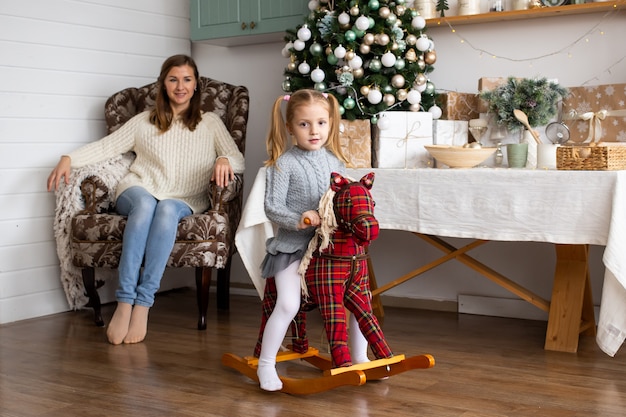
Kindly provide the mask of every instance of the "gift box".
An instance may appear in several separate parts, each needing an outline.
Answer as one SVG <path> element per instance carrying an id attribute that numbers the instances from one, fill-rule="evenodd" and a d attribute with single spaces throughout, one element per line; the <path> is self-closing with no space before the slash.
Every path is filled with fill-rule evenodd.
<path id="1" fill-rule="evenodd" d="M 504 83 L 508 80 L 508 77 L 481 77 L 478 82 L 478 90 L 479 92 L 492 90 Z M 479 113 L 487 113 L 489 110 L 489 103 L 478 96 L 476 106 Z"/>
<path id="2" fill-rule="evenodd" d="M 376 168 L 405 168 L 410 169 L 432 167 L 432 158 L 424 146 L 433 144 L 433 133 L 432 114 L 428 112 L 411 112 L 389 111 L 384 113 L 378 124 L 374 138 L 375 158 Z"/>
<path id="3" fill-rule="evenodd" d="M 478 118 L 479 112 L 479 98 L 476 94 L 452 92 L 444 92 L 437 95 L 436 103 L 442 110 L 442 114 L 441 118 L 445 120 L 462 120 L 467 121 L 471 119 Z"/>
<path id="4" fill-rule="evenodd" d="M 468 143 L 468 121 L 454 120 L 433 120 L 433 143 L 439 145 L 463 146 L 464 144 Z"/>
<path id="5" fill-rule="evenodd" d="M 372 156 L 371 124 L 369 120 L 341 120 L 339 127 L 339 138 L 341 147 L 344 155 L 348 160 L 347 168 L 372 168 Z"/>
<path id="6" fill-rule="evenodd" d="M 577 143 L 590 142 L 626 142 L 626 84 L 609 84 L 585 87 L 569 87 L 570 94 L 563 101 L 563 122 L 568 126 L 570 133 L 570 140 Z"/>

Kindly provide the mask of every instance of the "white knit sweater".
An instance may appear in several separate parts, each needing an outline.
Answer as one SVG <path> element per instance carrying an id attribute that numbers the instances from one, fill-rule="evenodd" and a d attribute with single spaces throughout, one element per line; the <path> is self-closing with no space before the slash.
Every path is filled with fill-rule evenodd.
<path id="1" fill-rule="evenodd" d="M 160 133 L 156 127 L 149 122 L 149 112 L 145 111 L 132 118 L 116 131 L 102 139 L 79 148 L 68 155 L 71 159 L 71 167 L 76 168 L 102 161 L 130 151 L 135 152 L 136 158 L 130 167 L 129 172 L 119 183 L 115 193 L 117 197 L 126 189 L 133 186 L 141 186 L 158 199 L 179 199 L 187 203 L 195 213 L 201 212 L 209 207 L 207 188 L 216 158 L 221 156 L 227 157 L 235 173 L 242 173 L 244 169 L 244 158 L 220 118 L 214 113 L 204 113 L 202 120 L 192 133 L 180 120 L 174 121 L 168 132 Z"/>

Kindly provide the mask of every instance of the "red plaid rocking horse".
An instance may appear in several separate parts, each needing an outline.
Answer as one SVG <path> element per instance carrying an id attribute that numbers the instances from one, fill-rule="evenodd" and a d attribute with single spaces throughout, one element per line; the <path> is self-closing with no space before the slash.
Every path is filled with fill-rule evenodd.
<path id="1" fill-rule="evenodd" d="M 283 392 L 295 394 L 308 394 L 327 390 L 343 385 L 362 385 L 369 379 L 379 379 L 417 368 L 430 368 L 435 364 L 432 355 L 421 355 L 407 358 L 403 355 L 393 355 L 385 339 L 377 319 L 372 311 L 367 258 L 367 245 L 378 236 L 379 226 L 373 213 L 374 203 L 369 191 L 373 185 L 374 172 L 363 176 L 360 181 L 352 181 L 334 172 L 331 176 L 330 187 L 321 199 L 318 211 L 322 222 L 310 243 L 299 269 L 302 279 L 303 296 L 306 301 L 292 324 L 294 338 L 290 350 L 278 353 L 277 362 L 302 358 L 325 372 L 323 377 L 300 379 L 280 377 L 283 382 Z M 222 359 L 223 363 L 258 381 L 256 371 L 264 327 L 276 303 L 276 288 L 273 278 L 268 278 L 266 284 L 263 303 L 263 316 L 259 337 L 253 357 L 240 358 L 232 354 L 225 354 Z M 360 329 L 377 359 L 370 362 L 353 365 L 348 347 L 346 309 L 355 315 Z M 321 355 L 318 350 L 308 346 L 305 323 L 306 312 L 316 307 L 320 309 L 331 351 L 331 359 Z"/>

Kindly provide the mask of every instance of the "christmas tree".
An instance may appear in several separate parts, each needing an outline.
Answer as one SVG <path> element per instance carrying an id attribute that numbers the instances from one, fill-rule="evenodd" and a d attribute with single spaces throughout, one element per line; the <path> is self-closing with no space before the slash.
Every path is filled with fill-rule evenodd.
<path id="1" fill-rule="evenodd" d="M 286 32 L 286 44 L 281 53 L 290 60 L 284 72 L 283 91 L 291 92 L 306 88 L 312 88 L 333 94 L 341 104 L 342 117 L 349 120 L 360 119 L 369 119 L 375 124 L 383 111 L 431 111 L 434 118 L 438 118 L 441 110 L 435 105 L 435 87 L 428 77 L 436 60 L 435 45 L 425 32 L 425 19 L 415 10 L 406 6 L 404 0 L 352 0 L 348 1 L 310 0 L 309 5 L 310 13 L 299 26 Z"/>

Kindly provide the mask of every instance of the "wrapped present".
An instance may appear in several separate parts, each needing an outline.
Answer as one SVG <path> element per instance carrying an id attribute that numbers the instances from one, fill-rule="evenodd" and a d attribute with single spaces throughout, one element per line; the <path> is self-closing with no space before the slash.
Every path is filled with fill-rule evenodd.
<path id="1" fill-rule="evenodd" d="M 441 118 L 445 120 L 462 120 L 467 121 L 478 117 L 479 111 L 478 105 L 480 100 L 477 94 L 451 92 L 446 92 L 437 94 L 437 104 L 442 110 L 442 114 Z"/>
<path id="2" fill-rule="evenodd" d="M 433 133 L 432 114 L 428 112 L 412 112 L 390 111 L 384 113 L 385 123 L 379 122 L 375 137 L 375 159 L 377 168 L 403 168 L 412 169 L 417 168 L 432 167 L 432 158 L 424 146 L 433 144 Z"/>
<path id="3" fill-rule="evenodd" d="M 468 142 L 468 121 L 454 120 L 433 120 L 433 144 L 442 145 L 462 146 Z"/>
<path id="4" fill-rule="evenodd" d="M 371 156 L 372 152 L 371 125 L 369 120 L 341 120 L 339 127 L 340 135 L 340 143 L 342 150 L 348 161 L 347 167 L 351 168 L 372 168 L 372 160 Z"/>
<path id="5" fill-rule="evenodd" d="M 626 142 L 626 84 L 609 84 L 585 87 L 569 87 L 570 95 L 563 100 L 563 122 L 568 126 L 570 133 L 570 140 L 577 143 L 592 142 Z"/>
<path id="6" fill-rule="evenodd" d="M 481 77 L 478 82 L 478 90 L 479 92 L 492 90 L 499 86 L 507 81 L 508 77 Z M 479 113 L 487 113 L 489 110 L 489 103 L 478 96 L 476 106 Z"/>

